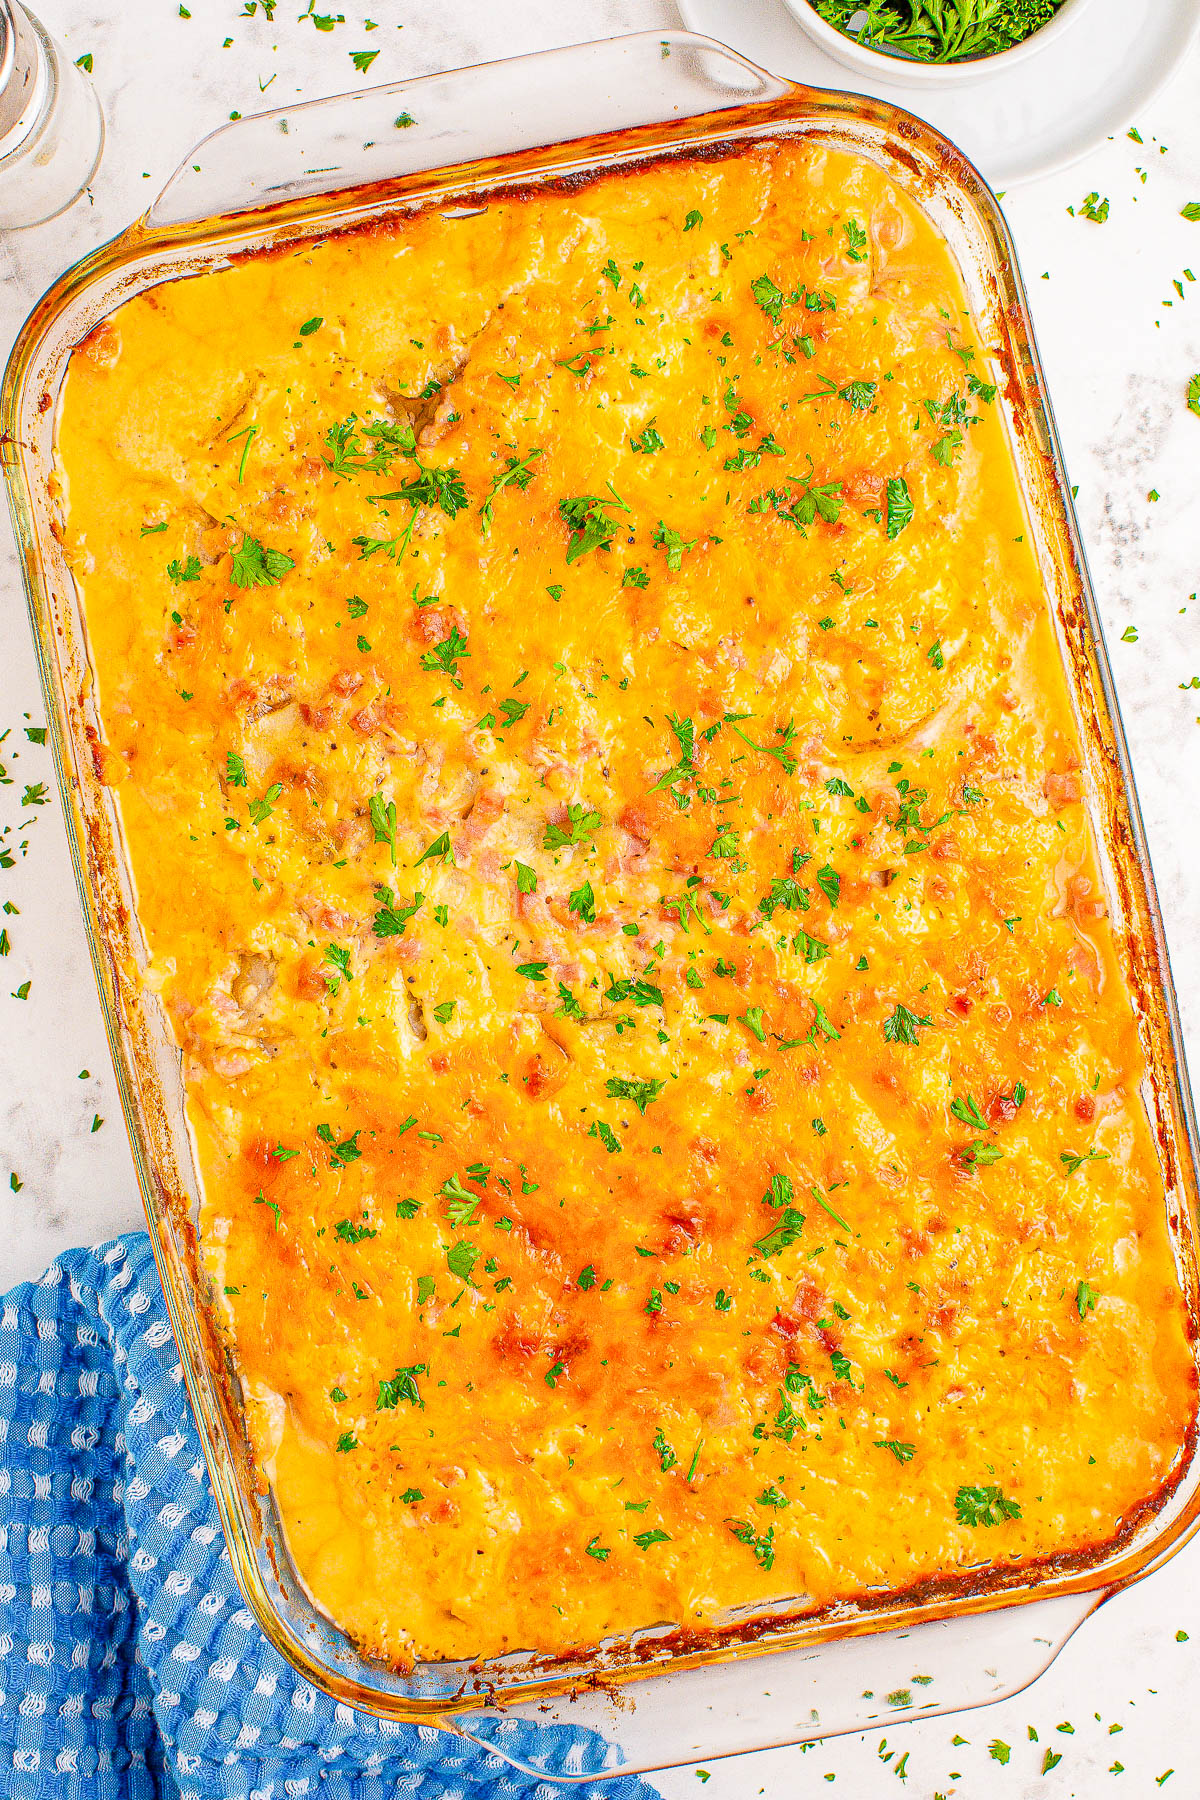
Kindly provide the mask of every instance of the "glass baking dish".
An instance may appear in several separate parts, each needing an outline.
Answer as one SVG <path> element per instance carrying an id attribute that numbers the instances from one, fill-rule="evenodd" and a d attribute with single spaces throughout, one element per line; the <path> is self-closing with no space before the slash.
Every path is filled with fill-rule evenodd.
<path id="1" fill-rule="evenodd" d="M 61 551 L 61 491 L 53 463 L 56 407 L 71 351 L 113 308 L 150 286 L 219 267 L 235 254 L 308 239 L 433 201 L 448 213 L 477 206 L 490 188 L 618 167 L 652 155 L 788 135 L 818 140 L 873 160 L 924 209 L 953 250 L 990 361 L 1076 711 L 1105 891 L 1136 1012 L 1148 1072 L 1143 1095 L 1159 1153 L 1177 1269 L 1198 1340 L 1195 1126 L 1162 928 L 1115 699 L 1010 238 L 993 196 L 964 158 L 927 125 L 880 101 L 808 89 L 772 77 L 717 43 L 683 32 L 640 34 L 468 69 L 269 113 L 222 128 L 194 150 L 143 219 L 64 275 L 35 309 L 17 342 L 0 397 L 0 444 L 22 560 L 73 860 L 152 1240 L 235 1571 L 249 1606 L 272 1645 L 318 1688 L 384 1718 L 434 1724 L 505 1751 L 506 1723 L 515 1716 L 592 1725 L 623 1746 L 567 1779 L 595 1781 L 618 1764 L 636 1771 L 824 1736 L 999 1699 L 1032 1679 L 1103 1599 L 1165 1562 L 1200 1526 L 1200 1473 L 1189 1434 L 1160 1497 L 1099 1554 L 980 1572 L 977 1580 L 842 1605 L 817 1616 L 785 1612 L 697 1646 L 661 1624 L 594 1652 L 550 1659 L 531 1651 L 486 1663 L 423 1663 L 406 1676 L 366 1661 L 311 1600 L 290 1560 L 273 1497 L 251 1464 L 236 1378 L 207 1308 L 195 1226 L 199 1184 L 185 1112 L 180 1058 L 161 1006 L 140 980 L 145 956 L 117 806 L 95 767 L 100 728 L 80 601 Z"/>

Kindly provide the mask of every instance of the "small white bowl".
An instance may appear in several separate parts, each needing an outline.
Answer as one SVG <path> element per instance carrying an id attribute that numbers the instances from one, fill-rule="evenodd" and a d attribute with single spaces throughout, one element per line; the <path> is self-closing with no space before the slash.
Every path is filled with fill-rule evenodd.
<path id="1" fill-rule="evenodd" d="M 821 18 L 807 0 L 783 0 L 786 7 L 806 33 L 830 56 L 849 70 L 900 86 L 922 89 L 969 84 L 1013 68 L 1035 56 L 1078 20 L 1089 0 L 1065 0 L 1053 18 L 1018 45 L 1007 51 L 955 63 L 928 63 L 863 46 Z"/>

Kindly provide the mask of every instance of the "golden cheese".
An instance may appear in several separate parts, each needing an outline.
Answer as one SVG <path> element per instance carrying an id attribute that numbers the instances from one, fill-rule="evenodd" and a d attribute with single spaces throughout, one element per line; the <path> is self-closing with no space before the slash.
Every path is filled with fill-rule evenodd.
<path id="1" fill-rule="evenodd" d="M 275 1486 L 293 1554 L 315 1598 L 367 1652 L 393 1662 L 584 1645 L 663 1620 L 702 1631 L 784 1600 L 814 1607 L 1106 1544 L 1169 1483 L 1195 1407 L 1193 1365 L 1146 1113 L 1138 1040 L 1096 873 L 1075 725 L 988 372 L 950 256 L 916 206 L 875 166 L 805 144 L 763 142 L 720 157 L 662 161 L 579 185 L 494 195 L 470 214 L 424 211 L 152 289 L 122 306 L 73 356 L 59 432 L 70 556 L 81 583 L 106 732 L 102 768 L 118 789 L 155 986 L 181 1045 L 203 1180 L 202 1246 L 245 1391 L 256 1458 Z"/>

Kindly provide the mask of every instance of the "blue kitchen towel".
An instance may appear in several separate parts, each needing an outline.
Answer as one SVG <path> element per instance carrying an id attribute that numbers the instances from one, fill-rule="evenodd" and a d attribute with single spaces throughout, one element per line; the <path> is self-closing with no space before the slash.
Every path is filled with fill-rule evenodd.
<path id="1" fill-rule="evenodd" d="M 447 1732 L 380 1721 L 330 1699 L 302 1679 L 267 1643 L 246 1609 L 232 1574 L 148 1239 L 138 1232 L 94 1249 L 66 1253 L 35 1283 L 16 1287 L 0 1303 L 0 1794 L 11 1800 L 387 1800 L 399 1794 L 426 1800 L 563 1800 L 554 1776 L 604 1768 L 606 1745 L 589 1730 L 502 1721 L 490 1735 L 546 1773 L 544 1780 L 518 1773 L 498 1756 Z M 658 1800 L 638 1779 L 618 1776 L 585 1790 L 597 1800 Z"/>

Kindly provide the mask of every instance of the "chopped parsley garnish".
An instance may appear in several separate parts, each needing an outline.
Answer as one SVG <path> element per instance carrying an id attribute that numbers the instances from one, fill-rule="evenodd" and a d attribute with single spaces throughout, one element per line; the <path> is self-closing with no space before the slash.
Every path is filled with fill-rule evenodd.
<path id="1" fill-rule="evenodd" d="M 585 923 L 595 923 L 595 897 L 590 882 L 585 881 L 581 886 L 570 893 L 568 903 L 569 911 L 576 914 Z"/>
<path id="2" fill-rule="evenodd" d="M 1094 1311 L 1100 1293 L 1085 1280 L 1081 1280 L 1078 1284 L 1075 1298 L 1075 1302 L 1079 1318 L 1083 1321 L 1090 1311 Z"/>
<path id="3" fill-rule="evenodd" d="M 507 459 L 504 470 L 493 478 L 491 488 L 480 510 L 481 531 L 486 536 L 493 521 L 495 496 L 505 487 L 512 486 L 523 492 L 529 485 L 535 472 L 533 464 L 543 453 L 538 447 L 530 451 L 522 458 L 511 456 Z"/>
<path id="4" fill-rule="evenodd" d="M 260 825 L 270 818 L 274 807 L 283 794 L 282 783 L 273 783 L 259 800 L 250 802 L 248 809 L 250 820 L 256 825 Z"/>
<path id="5" fill-rule="evenodd" d="M 950 1110 L 955 1118 L 981 1132 L 987 1132 L 990 1128 L 973 1097 L 969 1094 L 964 1097 L 955 1098 L 952 1102 Z"/>
<path id="6" fill-rule="evenodd" d="M 955 1507 L 958 1523 L 971 1527 L 993 1527 L 1022 1517 L 1020 1503 L 1007 1499 L 998 1485 L 976 1486 L 959 1486 L 955 1498 Z"/>
<path id="7" fill-rule="evenodd" d="M 1110 1153 L 1099 1151 L 1093 1148 L 1082 1154 L 1078 1154 L 1066 1149 L 1060 1153 L 1060 1160 L 1064 1165 L 1066 1177 L 1073 1176 L 1081 1167 L 1090 1162 L 1110 1159 Z"/>
<path id="8" fill-rule="evenodd" d="M 918 1015 L 901 1003 L 896 1003 L 892 1014 L 883 1024 L 883 1035 L 886 1041 L 906 1044 L 914 1047 L 920 1045 L 919 1027 L 929 1027 L 932 1022 L 931 1017 Z"/>
<path id="9" fill-rule="evenodd" d="M 465 1239 L 459 1239 L 445 1249 L 448 1271 L 466 1283 L 471 1282 L 472 1272 L 480 1253 L 476 1245 Z"/>
<path id="10" fill-rule="evenodd" d="M 424 1362 L 398 1369 L 395 1376 L 388 1380 L 380 1379 L 376 1411 L 395 1409 L 402 1401 L 422 1409 L 424 1405 L 415 1377 L 429 1373 L 427 1366 Z"/>
<path id="11" fill-rule="evenodd" d="M 854 218 L 849 218 L 843 224 L 842 228 L 846 238 L 846 253 L 850 261 L 858 263 L 866 260 L 867 234 L 860 221 Z"/>
<path id="12" fill-rule="evenodd" d="M 337 981 L 340 977 L 348 983 L 353 980 L 350 964 L 350 953 L 347 948 L 331 943 L 325 947 L 323 960 L 329 963 L 337 973 L 333 976 L 326 975 L 327 981 Z"/>
<path id="13" fill-rule="evenodd" d="M 546 825 L 543 840 L 543 848 L 550 850 L 582 844 L 594 836 L 603 823 L 601 815 L 587 808 L 583 803 L 572 802 L 567 805 L 567 822 L 565 827 L 552 823 Z"/>
<path id="14" fill-rule="evenodd" d="M 394 562 L 406 556 L 422 508 L 439 509 L 452 520 L 468 503 L 465 486 L 458 469 L 424 467 L 418 463 L 418 474 L 395 490 L 369 497 L 370 503 L 384 506 L 393 501 L 405 501 L 410 507 L 409 517 L 401 533 L 395 539 L 358 535 L 352 540 L 364 560 L 382 550 Z"/>
<path id="15" fill-rule="evenodd" d="M 952 467 L 954 451 L 962 446 L 964 440 L 961 430 L 954 429 L 935 441 L 930 447 L 932 456 L 935 462 L 944 467 Z"/>
<path id="16" fill-rule="evenodd" d="M 631 450 L 636 454 L 650 455 L 665 449 L 665 443 L 652 420 L 639 435 L 631 437 L 629 441 Z"/>
<path id="17" fill-rule="evenodd" d="M 726 471 L 739 472 L 745 469 L 758 467 L 763 455 L 784 456 L 786 452 L 784 446 L 779 444 L 772 433 L 768 432 L 761 439 L 757 447 L 740 446 L 734 454 L 726 458 L 723 466 Z"/>
<path id="18" fill-rule="evenodd" d="M 800 484 L 796 492 L 783 488 L 771 488 L 749 504 L 748 511 L 754 515 L 772 511 L 778 517 L 801 531 L 812 525 L 818 516 L 827 523 L 837 523 L 844 505 L 841 497 L 842 483 L 838 480 L 822 484 L 815 483 L 811 460 L 808 477 L 790 476 L 789 480 Z"/>
<path id="19" fill-rule="evenodd" d="M 324 435 L 322 461 L 337 476 L 350 476 L 365 473 L 386 473 L 398 455 L 415 456 L 416 440 L 410 425 L 393 423 L 380 419 L 362 421 L 352 412 L 346 419 L 329 427 Z"/>
<path id="20" fill-rule="evenodd" d="M 631 999 L 635 1006 L 643 1007 L 652 1005 L 662 1007 L 664 1003 L 662 991 L 655 985 L 643 979 L 612 978 L 604 996 L 608 1000 L 615 1003 Z"/>
<path id="21" fill-rule="evenodd" d="M 962 1160 L 966 1163 L 981 1166 L 991 1166 L 1003 1158 L 1004 1152 L 999 1145 L 983 1140 L 977 1140 L 961 1151 Z"/>
<path id="22" fill-rule="evenodd" d="M 801 296 L 802 289 L 793 290 L 792 295 L 786 295 L 769 275 L 763 273 L 750 283 L 752 297 L 775 325 L 780 325 L 783 307 L 797 304 Z"/>
<path id="23" fill-rule="evenodd" d="M 889 540 L 895 540 L 914 518 L 914 506 L 905 480 L 902 476 L 888 479 L 886 490 L 886 535 Z"/>
<path id="24" fill-rule="evenodd" d="M 629 513 L 630 509 L 613 490 L 611 497 L 584 495 L 559 501 L 559 513 L 570 530 L 566 559 L 569 565 L 588 552 L 601 548 L 607 549 L 616 535 L 619 523 L 613 512 Z"/>
<path id="25" fill-rule="evenodd" d="M 806 911 L 810 903 L 809 889 L 800 887 L 793 877 L 783 877 L 773 877 L 770 894 L 759 901 L 759 909 L 769 921 L 777 909 Z"/>
<path id="26" fill-rule="evenodd" d="M 736 1539 L 752 1548 L 756 1561 L 762 1569 L 769 1570 L 773 1567 L 775 1558 L 774 1542 L 775 1526 L 771 1525 L 765 1533 L 756 1532 L 753 1523 L 727 1519 L 726 1522 L 732 1534 Z"/>
<path id="27" fill-rule="evenodd" d="M 335 1224 L 335 1237 L 347 1243 L 354 1244 L 376 1237 L 378 1233 L 377 1229 L 358 1225 L 348 1219 L 343 1219 Z"/>
<path id="28" fill-rule="evenodd" d="M 231 576 L 232 585 L 243 589 L 278 585 L 295 565 L 293 559 L 282 551 L 264 546 L 258 539 L 244 535 L 242 544 L 233 554 Z"/>
<path id="29" fill-rule="evenodd" d="M 903 1464 L 911 1460 L 915 1453 L 915 1445 L 911 1443 L 892 1439 L 874 1440 L 875 1447 L 890 1451 L 897 1461 Z"/>
<path id="30" fill-rule="evenodd" d="M 431 860 L 454 866 L 455 857 L 448 830 L 437 835 L 417 859 L 416 867 Z"/>
<path id="31" fill-rule="evenodd" d="M 794 1197 L 793 1183 L 788 1175 L 781 1172 L 770 1176 L 768 1188 L 761 1198 L 761 1203 L 779 1209 L 789 1205 Z"/>
<path id="32" fill-rule="evenodd" d="M 760 1007 L 747 1008 L 746 1014 L 739 1015 L 738 1022 L 744 1025 L 749 1032 L 761 1043 L 766 1043 L 766 1032 L 764 1022 L 764 1010 Z"/>
<path id="33" fill-rule="evenodd" d="M 427 672 L 441 672 L 447 674 L 457 688 L 463 686 L 458 673 L 460 661 L 470 657 L 467 639 L 458 631 L 457 626 L 452 626 L 450 633 L 433 648 L 420 657 L 420 667 Z"/>
<path id="34" fill-rule="evenodd" d="M 841 398 L 854 410 L 862 412 L 870 410 L 875 400 L 878 384 L 869 381 L 857 380 L 844 385 L 839 391 Z"/>
<path id="35" fill-rule="evenodd" d="M 385 802 L 381 794 L 375 793 L 370 796 L 369 805 L 369 815 L 375 843 L 385 843 L 389 846 L 391 863 L 394 868 L 397 862 L 396 835 L 397 831 L 397 816 L 395 803 L 390 801 Z"/>
<path id="36" fill-rule="evenodd" d="M 762 1259 L 769 1260 L 797 1241 L 803 1230 L 806 1215 L 789 1206 L 784 1209 L 779 1224 L 754 1243 L 754 1248 Z"/>
<path id="37" fill-rule="evenodd" d="M 637 1107 L 639 1114 L 644 1116 L 649 1105 L 660 1096 L 666 1084 L 664 1079 L 641 1079 L 617 1077 L 608 1077 L 606 1084 L 606 1092 L 609 1097 L 631 1099 Z"/>
<path id="38" fill-rule="evenodd" d="M 697 540 L 685 541 L 678 531 L 669 527 L 660 519 L 652 538 L 653 545 L 665 547 L 667 568 L 675 572 L 681 571 L 683 555 L 694 548 Z"/>
<path id="39" fill-rule="evenodd" d="M 387 887 L 379 886 L 373 891 L 378 908 L 373 921 L 373 932 L 378 937 L 403 936 L 407 925 L 424 902 L 424 894 L 416 892 L 412 901 L 407 906 L 395 898 Z"/>

